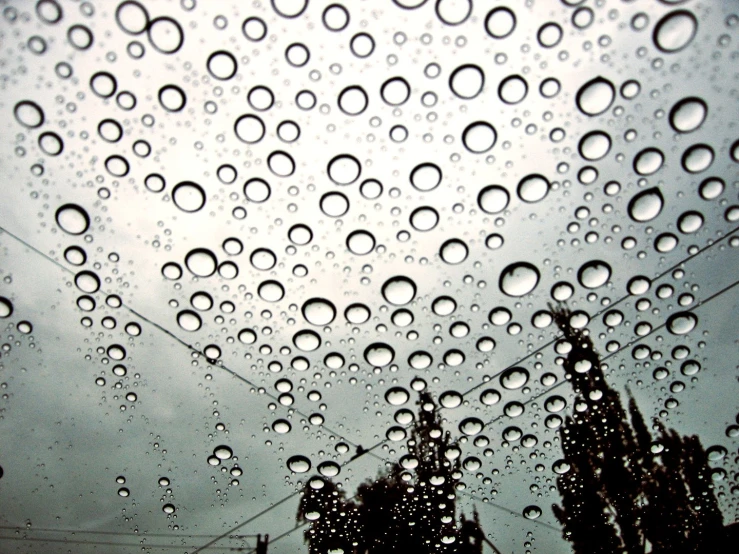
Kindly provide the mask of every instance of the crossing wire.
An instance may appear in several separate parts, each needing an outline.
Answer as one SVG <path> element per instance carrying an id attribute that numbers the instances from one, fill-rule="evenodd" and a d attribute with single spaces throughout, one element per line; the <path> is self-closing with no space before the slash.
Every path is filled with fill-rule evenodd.
<path id="1" fill-rule="evenodd" d="M 235 531 L 252 522 L 288 500 L 298 495 L 299 490 L 287 496 L 223 534 L 216 537 L 204 545 L 195 550 L 190 554 L 196 554 L 210 547 Z M 736 227 L 722 237 L 711 242 L 651 279 L 656 281 L 737 232 L 739 227 Z M 161 325 L 151 320 L 123 302 L 122 307 L 161 331 L 179 343 L 207 358 L 205 354 L 192 346 Z M 0 225 L 1 230 L 13 238 L 70 274 L 74 272 Z M 491 380 L 503 373 L 507 369 L 514 367 L 557 341 L 562 336 L 558 336 L 551 340 L 512 364 L 492 377 Z M 347 461 L 343 466 L 348 464 L 365 454 L 370 453 L 375 457 L 381 459 L 371 451 L 388 442 L 387 439 L 377 443 L 368 449 Z M 260 388 L 250 381 L 224 365 L 218 364 L 220 368 L 253 387 Z M 739 280 L 688 310 L 691 311 L 716 297 L 739 283 Z M 628 294 L 623 296 L 593 316 L 594 318 L 632 296 Z M 565 383 L 567 381 L 562 381 L 538 395 L 527 400 L 524 404 L 527 404 Z M 359 445 L 327 427 L 323 426 L 326 431 L 335 435 L 354 447 Z M 609 357 L 632 345 L 639 340 L 651 334 L 650 333 L 631 342 L 608 356 Z M 485 381 L 464 392 L 462 396 L 466 396 L 489 381 Z M 275 400 L 279 399 L 267 391 L 266 395 Z M 296 527 L 279 537 L 285 536 L 300 527 Z M 500 508 L 520 516 L 518 513 L 503 507 Z M 504 417 L 499 416 L 487 424 L 488 425 Z M 304 417 L 309 417 L 296 409 L 295 412 Z M 664 324 L 652 330 L 652 332 L 664 327 Z M 526 520 L 534 522 L 537 520 Z"/>

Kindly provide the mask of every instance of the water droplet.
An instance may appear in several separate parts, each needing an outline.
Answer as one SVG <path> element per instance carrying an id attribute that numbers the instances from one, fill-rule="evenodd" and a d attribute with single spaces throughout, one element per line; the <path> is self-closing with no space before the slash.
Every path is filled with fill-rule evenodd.
<path id="1" fill-rule="evenodd" d="M 195 312 L 191 310 L 183 310 L 178 313 L 177 318 L 178 325 L 184 330 L 189 332 L 193 332 L 199 330 L 202 325 L 202 321 L 199 315 Z"/>
<path id="2" fill-rule="evenodd" d="M 612 270 L 610 265 L 603 261 L 599 260 L 591 260 L 582 265 L 578 271 L 578 281 L 580 285 L 588 289 L 596 289 L 606 284 L 610 278 Z"/>
<path id="3" fill-rule="evenodd" d="M 17 103 L 14 108 L 14 114 L 18 123 L 27 128 L 34 129 L 40 127 L 44 124 L 45 120 L 44 110 L 37 104 L 29 100 L 24 100 Z"/>
<path id="4" fill-rule="evenodd" d="M 485 81 L 485 75 L 483 71 L 479 66 L 472 64 L 465 64 L 455 69 L 451 74 L 449 80 L 449 86 L 453 93 L 462 99 L 468 100 L 474 98 L 479 95 L 483 88 Z"/>
<path id="5" fill-rule="evenodd" d="M 314 325 L 321 326 L 330 324 L 334 321 L 336 314 L 336 309 L 333 303 L 323 298 L 313 298 L 308 300 L 303 304 L 302 311 L 303 315 L 308 322 Z"/>
<path id="6" fill-rule="evenodd" d="M 394 406 L 400 406 L 408 402 L 410 395 L 407 390 L 401 387 L 393 387 L 386 392 L 385 397 L 386 402 Z"/>
<path id="7" fill-rule="evenodd" d="M 90 219 L 85 209 L 76 204 L 65 204 L 57 209 L 55 216 L 56 221 L 58 226 L 65 232 L 72 235 L 80 235 L 86 232 L 90 225 Z"/>
<path id="8" fill-rule="evenodd" d="M 383 100 L 390 106 L 398 106 L 404 104 L 410 96 L 411 91 L 410 86 L 404 78 L 400 77 L 394 77 L 385 81 L 381 86 L 380 93 Z"/>
<path id="9" fill-rule="evenodd" d="M 368 307 L 362 304 L 356 303 L 347 307 L 344 314 L 347 321 L 354 324 L 360 324 L 364 323 L 369 320 L 371 313 Z"/>
<path id="10" fill-rule="evenodd" d="M 428 352 L 422 351 L 416 351 L 411 354 L 408 359 L 408 364 L 414 369 L 419 370 L 429 368 L 433 362 L 433 358 Z"/>
<path id="11" fill-rule="evenodd" d="M 283 298 L 285 294 L 285 290 L 282 284 L 275 280 L 268 280 L 261 283 L 258 287 L 257 291 L 260 298 L 268 302 L 277 302 Z"/>
<path id="12" fill-rule="evenodd" d="M 526 80 L 519 75 L 512 75 L 505 78 L 500 84 L 498 90 L 498 95 L 503 102 L 511 105 L 520 103 L 526 96 L 528 92 L 528 84 Z"/>
<path id="13" fill-rule="evenodd" d="M 452 265 L 461 263 L 468 257 L 468 247 L 464 242 L 458 239 L 449 239 L 442 244 L 439 253 L 442 260 L 446 263 Z"/>
<path id="14" fill-rule="evenodd" d="M 300 350 L 304 352 L 309 352 L 317 350 L 321 345 L 321 338 L 317 333 L 311 330 L 303 330 L 296 333 L 293 338 L 293 344 Z"/>
<path id="15" fill-rule="evenodd" d="M 499 379 L 502 387 L 509 390 L 515 390 L 525 386 L 529 379 L 529 372 L 525 369 L 521 367 L 514 367 L 506 370 L 502 373 Z"/>
<path id="16" fill-rule="evenodd" d="M 473 417 L 468 417 L 461 421 L 459 425 L 459 430 L 465 435 L 469 436 L 473 436 L 479 434 L 484 428 L 484 424 L 479 418 Z"/>
<path id="17" fill-rule="evenodd" d="M 340 472 L 340 466 L 336 462 L 330 461 L 320 463 L 317 467 L 318 472 L 323 476 L 329 478 L 336 477 Z"/>
<path id="18" fill-rule="evenodd" d="M 583 136 L 579 144 L 579 151 L 581 156 L 585 159 L 591 161 L 596 161 L 601 159 L 607 155 L 611 147 L 611 136 L 602 131 L 592 131 Z"/>
<path id="19" fill-rule="evenodd" d="M 488 123 L 483 121 L 477 121 L 467 126 L 462 134 L 462 141 L 465 147 L 471 152 L 477 154 L 487 152 L 495 145 L 497 138 L 497 133 L 494 127 Z"/>
<path id="20" fill-rule="evenodd" d="M 169 515 L 175 513 L 176 509 L 174 505 L 168 503 L 163 506 L 162 510 L 164 513 Z"/>
<path id="21" fill-rule="evenodd" d="M 252 178 L 246 181 L 243 188 L 244 195 L 249 202 L 260 203 L 267 201 L 271 195 L 271 187 L 265 180 L 257 177 L 258 178 Z"/>
<path id="22" fill-rule="evenodd" d="M 85 270 L 76 274 L 75 279 L 75 284 L 79 290 L 90 294 L 99 291 L 101 283 L 99 277 L 94 272 Z"/>
<path id="23" fill-rule="evenodd" d="M 393 348 L 384 343 L 373 343 L 366 348 L 364 352 L 364 357 L 367 363 L 375 367 L 383 367 L 389 365 L 394 360 L 395 352 Z"/>
<path id="24" fill-rule="evenodd" d="M 654 174 L 662 167 L 664 160 L 664 156 L 662 152 L 655 148 L 646 148 L 637 154 L 634 159 L 633 165 L 635 172 L 642 176 L 646 176 Z"/>
<path id="25" fill-rule="evenodd" d="M 214 253 L 207 249 L 201 248 L 191 250 L 186 256 L 185 263 L 188 270 L 194 275 L 201 277 L 209 277 L 214 274 L 217 268 L 217 259 Z"/>
<path id="26" fill-rule="evenodd" d="M 0 296 L 0 318 L 8 318 L 12 314 L 14 310 L 12 302 L 8 299 L 6 297 Z"/>
<path id="27" fill-rule="evenodd" d="M 608 110 L 612 104 L 615 98 L 615 87 L 610 81 L 600 76 L 598 76 L 584 84 L 578 91 L 576 97 L 576 103 L 581 112 L 588 116 L 596 116 L 601 114 Z"/>
<path id="28" fill-rule="evenodd" d="M 653 40 L 656 47 L 663 52 L 668 53 L 678 52 L 688 46 L 695 36 L 697 32 L 698 23 L 696 17 L 690 12 L 686 10 L 677 10 L 667 14 L 661 18 L 654 28 L 653 36 Z"/>
<path id="29" fill-rule="evenodd" d="M 368 105 L 368 95 L 362 87 L 357 85 L 353 85 L 345 88 L 339 94 L 337 103 L 341 111 L 348 115 L 353 116 L 359 115 L 365 111 Z"/>
<path id="30" fill-rule="evenodd" d="M 699 173 L 710 167 L 714 159 L 714 152 L 712 148 L 705 144 L 697 144 L 688 148 L 684 153 L 681 160 L 682 167 L 686 172 L 694 174 Z"/>
<path id="31" fill-rule="evenodd" d="M 520 180 L 517 189 L 517 194 L 522 201 L 529 203 L 535 203 L 544 199 L 547 195 L 549 191 L 550 185 L 549 181 L 542 175 L 538 174 L 532 174 L 526 176 Z"/>
<path id="32" fill-rule="evenodd" d="M 273 431 L 279 434 L 285 434 L 291 431 L 291 425 L 288 420 L 283 419 L 279 419 L 273 422 L 272 427 Z"/>
<path id="33" fill-rule="evenodd" d="M 523 516 L 527 519 L 532 520 L 539 518 L 542 514 L 542 509 L 537 506 L 531 505 L 524 508 L 522 512 Z"/>
<path id="34" fill-rule="evenodd" d="M 207 59 L 206 66 L 211 76 L 219 80 L 226 80 L 230 79 L 236 74 L 237 68 L 237 62 L 235 57 L 229 52 L 224 50 L 220 50 L 212 53 Z"/>
<path id="35" fill-rule="evenodd" d="M 118 489 L 118 495 L 122 497 L 127 497 L 130 495 L 130 491 L 129 489 L 125 487 L 120 487 L 122 488 Z"/>
<path id="36" fill-rule="evenodd" d="M 439 403 L 445 408 L 449 409 L 453 409 L 458 407 L 462 404 L 463 398 L 461 394 L 456 391 L 446 391 L 440 395 L 439 399 Z"/>
<path id="37" fill-rule="evenodd" d="M 409 220 L 411 225 L 415 230 L 423 232 L 429 231 L 435 228 L 439 221 L 439 214 L 434 208 L 427 206 L 423 206 L 414 210 L 411 214 Z"/>
<path id="38" fill-rule="evenodd" d="M 223 460 L 228 460 L 233 456 L 233 452 L 231 448 L 226 445 L 220 445 L 214 449 L 214 454 L 218 459 Z"/>
<path id="39" fill-rule="evenodd" d="M 373 251 L 376 243 L 374 235 L 367 231 L 362 230 L 358 230 L 351 233 L 347 236 L 346 243 L 347 249 L 354 254 L 359 255 L 366 255 Z"/>
<path id="40" fill-rule="evenodd" d="M 193 182 L 186 181 L 180 183 L 175 186 L 172 192 L 172 199 L 175 205 L 182 211 L 190 213 L 196 212 L 203 208 L 206 202 L 205 192 L 201 186 Z"/>
<path id="41" fill-rule="evenodd" d="M 697 316 L 691 312 L 678 312 L 670 316 L 667 321 L 667 328 L 669 332 L 675 335 L 683 335 L 687 334 L 695 328 L 698 322 Z"/>
<path id="42" fill-rule="evenodd" d="M 657 217 L 662 211 L 664 204 L 664 199 L 659 188 L 653 187 L 642 191 L 635 195 L 628 204 L 628 212 L 631 218 L 638 222 L 645 222 L 650 221 Z"/>
<path id="43" fill-rule="evenodd" d="M 339 192 L 332 192 L 324 194 L 321 198 L 319 205 L 322 212 L 329 217 L 340 217 L 344 215 L 348 212 L 350 204 L 348 198 L 343 194 Z"/>
<path id="44" fill-rule="evenodd" d="M 305 473 L 309 471 L 311 467 L 311 462 L 307 457 L 300 455 L 296 455 L 291 457 L 287 461 L 287 468 L 291 471 L 295 473 Z"/>
<path id="45" fill-rule="evenodd" d="M 685 234 L 690 234 L 696 232 L 703 226 L 704 220 L 703 215 L 696 211 L 687 211 L 679 216 L 677 224 L 680 231 Z"/>
<path id="46" fill-rule="evenodd" d="M 531 292 L 537 287 L 540 278 L 540 274 L 537 268 L 528 262 L 519 262 L 511 264 L 505 268 L 501 274 L 499 281 L 499 288 L 506 295 L 514 297 L 521 297 Z"/>
<path id="47" fill-rule="evenodd" d="M 669 118 L 670 124 L 676 132 L 683 133 L 689 133 L 698 129 L 704 122 L 708 112 L 707 104 L 702 99 L 695 97 L 687 97 L 677 102 L 670 111 Z"/>
<path id="48" fill-rule="evenodd" d="M 436 165 L 432 163 L 422 163 L 414 168 L 410 174 L 410 182 L 418 191 L 427 192 L 433 190 L 441 184 L 442 174 L 441 169 Z"/>
<path id="49" fill-rule="evenodd" d="M 243 142 L 249 144 L 254 144 L 259 142 L 265 135 L 265 126 L 261 118 L 252 114 L 246 114 L 239 117 L 234 124 L 234 131 L 237 138 Z"/>
<path id="50" fill-rule="evenodd" d="M 510 35 L 514 30 L 516 26 L 516 17 L 513 11 L 506 7 L 496 7 L 488 12 L 484 23 L 486 32 L 492 37 L 498 39 L 503 39 Z"/>
<path id="51" fill-rule="evenodd" d="M 347 154 L 341 154 L 331 159 L 327 166 L 328 175 L 331 180 L 338 185 L 348 185 L 356 181 L 359 177 L 361 173 L 361 164 L 355 157 Z"/>
<path id="52" fill-rule="evenodd" d="M 382 294 L 385 300 L 391 304 L 398 306 L 406 305 L 412 301 L 415 297 L 417 288 L 415 282 L 408 277 L 400 276 L 389 278 L 382 286 Z"/>
<path id="53" fill-rule="evenodd" d="M 509 203 L 510 197 L 506 189 L 498 185 L 490 185 L 485 187 L 479 192 L 477 200 L 479 208 L 486 213 L 493 214 L 499 213 L 506 209 Z"/>

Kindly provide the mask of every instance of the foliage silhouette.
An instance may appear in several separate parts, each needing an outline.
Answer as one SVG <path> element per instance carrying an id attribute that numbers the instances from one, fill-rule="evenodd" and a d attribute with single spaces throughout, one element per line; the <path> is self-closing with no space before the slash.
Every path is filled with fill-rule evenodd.
<path id="1" fill-rule="evenodd" d="M 407 454 L 387 472 L 360 485 L 354 499 L 346 499 L 345 492 L 330 480 L 320 477 L 311 478 L 304 488 L 297 515 L 299 522 L 310 522 L 310 526 L 304 535 L 310 554 L 325 554 L 332 551 L 342 551 L 346 554 L 410 554 L 440 553 L 445 554 L 479 554 L 482 550 L 483 535 L 477 514 L 470 520 L 460 517 L 460 524 L 456 525 L 456 484 L 460 477 L 460 449 L 451 439 L 449 432 L 443 431 L 439 414 L 430 395 L 424 392 L 420 394 L 418 416 L 413 423 L 407 443 Z"/>
<path id="2" fill-rule="evenodd" d="M 565 459 L 570 465 L 569 471 L 559 476 L 557 482 L 563 505 L 553 505 L 554 514 L 563 526 L 563 537 L 572 544 L 575 554 L 644 554 L 650 544 L 654 554 L 678 554 L 720 552 L 726 539 L 720 510 L 713 492 L 707 456 L 697 436 L 683 437 L 656 420 L 652 428 L 656 436 L 654 440 L 630 392 L 628 418 L 618 393 L 609 387 L 604 378 L 601 361 L 586 330 L 572 328 L 569 310 L 557 308 L 552 310 L 557 324 L 571 348 L 564 363 L 566 375 L 577 395 L 573 417 L 568 417 L 560 432 Z"/>

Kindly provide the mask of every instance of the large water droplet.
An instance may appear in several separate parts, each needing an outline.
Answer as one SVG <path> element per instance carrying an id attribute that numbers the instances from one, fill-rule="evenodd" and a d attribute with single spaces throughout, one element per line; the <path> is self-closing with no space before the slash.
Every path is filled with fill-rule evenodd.
<path id="1" fill-rule="evenodd" d="M 439 396 L 439 402 L 444 408 L 451 409 L 457 408 L 461 405 L 463 398 L 459 392 L 455 391 L 446 391 Z"/>
<path id="2" fill-rule="evenodd" d="M 683 335 L 687 334 L 694 329 L 698 322 L 697 316 L 691 312 L 680 312 L 673 314 L 668 318 L 666 326 L 669 332 L 675 335 Z"/>
<path id="3" fill-rule="evenodd" d="M 366 348 L 364 352 L 364 358 L 369 364 L 375 367 L 383 367 L 391 363 L 394 359 L 395 353 L 393 348 L 384 343 L 373 343 Z"/>
<path id="4" fill-rule="evenodd" d="M 696 17 L 689 11 L 685 10 L 677 10 L 664 15 L 656 25 L 653 34 L 653 40 L 656 47 L 663 52 L 668 53 L 678 52 L 688 46 L 695 36 L 697 32 L 698 24 Z"/>
<path id="5" fill-rule="evenodd" d="M 689 133 L 698 129 L 704 123 L 708 110 L 707 104 L 702 99 L 695 97 L 689 97 L 681 100 L 674 105 L 670 111 L 669 118 L 670 124 L 676 132 L 685 133 Z"/>
<path id="6" fill-rule="evenodd" d="M 229 446 L 225 445 L 219 445 L 214 450 L 214 454 L 218 459 L 222 460 L 226 460 L 230 459 L 233 455 L 233 451 Z"/>
<path id="7" fill-rule="evenodd" d="M 511 264 L 505 268 L 501 274 L 499 281 L 499 288 L 506 295 L 514 297 L 521 297 L 531 292 L 537 287 L 540 278 L 540 274 L 537 268 L 528 262 L 519 262 Z"/>
<path id="8" fill-rule="evenodd" d="M 473 417 L 468 417 L 461 421 L 459 425 L 459 430 L 465 435 L 469 436 L 473 436 L 479 434 L 484 428 L 484 424 L 479 418 Z"/>
<path id="9" fill-rule="evenodd" d="M 333 303 L 328 300 L 321 298 L 313 298 L 308 300 L 303 304 L 302 311 L 303 315 L 308 322 L 312 324 L 321 326 L 330 324 L 335 319 L 336 313 L 336 309 Z"/>
<path id="10" fill-rule="evenodd" d="M 581 112 L 588 116 L 596 116 L 605 112 L 612 104 L 615 98 L 615 87 L 610 81 L 602 77 L 598 76 L 584 84 L 578 91 L 576 97 L 576 103 Z"/>
<path id="11" fill-rule="evenodd" d="M 186 255 L 185 264 L 189 271 L 194 275 L 201 277 L 208 277 L 214 274 L 217 268 L 217 259 L 214 253 L 208 249 L 200 248 L 192 250 Z"/>
<path id="12" fill-rule="evenodd" d="M 416 294 L 416 283 L 409 278 L 402 276 L 397 276 L 389 279 L 382 285 L 382 294 L 385 300 L 391 304 L 398 306 L 406 305 L 414 299 Z"/>
<path id="13" fill-rule="evenodd" d="M 662 167 L 664 160 L 664 156 L 662 152 L 656 148 L 646 148 L 638 153 L 634 158 L 633 167 L 636 173 L 643 176 L 651 175 L 657 172 Z"/>
<path id="14" fill-rule="evenodd" d="M 496 185 L 490 185 L 485 187 L 479 192 L 477 200 L 479 208 L 483 211 L 490 214 L 495 214 L 501 212 L 507 208 L 510 198 L 509 193 L 502 186 Z"/>
<path id="15" fill-rule="evenodd" d="M 401 387 L 393 387 L 386 392 L 385 396 L 385 400 L 390 404 L 394 406 L 400 406 L 404 404 L 409 400 L 410 396 L 407 390 Z"/>
<path id="16" fill-rule="evenodd" d="M 442 175 L 441 169 L 436 165 L 432 163 L 424 163 L 415 167 L 410 174 L 410 183 L 418 190 L 425 192 L 433 190 L 441 183 Z"/>
<path id="17" fill-rule="evenodd" d="M 582 265 L 578 271 L 578 282 L 584 287 L 590 289 L 596 289 L 606 284 L 610 278 L 611 274 L 611 266 L 604 261 L 596 260 L 592 260 Z"/>
<path id="18" fill-rule="evenodd" d="M 348 185 L 356 181 L 359 177 L 361 173 L 361 165 L 358 159 L 348 154 L 341 154 L 331 159 L 328 164 L 327 169 L 329 178 L 335 183 L 339 185 Z"/>
<path id="19" fill-rule="evenodd" d="M 628 212 L 631 218 L 638 222 L 645 222 L 650 221 L 657 217 L 662 211 L 664 203 L 664 199 L 659 188 L 653 187 L 642 191 L 635 195 L 628 204 Z"/>
<path id="20" fill-rule="evenodd" d="M 467 126 L 463 132 L 462 137 L 462 141 L 465 147 L 471 152 L 477 154 L 487 152 L 495 145 L 497 138 L 497 133 L 494 127 L 488 123 L 483 121 L 477 121 Z"/>
<path id="21" fill-rule="evenodd" d="M 539 202 L 546 197 L 549 191 L 550 185 L 549 181 L 542 175 L 538 174 L 531 174 L 521 179 L 517 188 L 517 194 L 522 201 L 529 203 Z"/>
<path id="22" fill-rule="evenodd" d="M 185 212 L 191 213 L 199 211 L 205 205 L 206 199 L 205 192 L 201 186 L 193 182 L 187 181 L 180 183 L 175 186 L 172 192 L 172 199 L 175 205 L 181 210 Z"/>
<path id="23" fill-rule="evenodd" d="M 430 231 L 437 226 L 439 219 L 439 214 L 434 208 L 427 206 L 422 206 L 413 211 L 410 216 L 410 224 L 415 230 L 423 232 Z"/>
<path id="24" fill-rule="evenodd" d="M 304 473 L 308 472 L 311 468 L 311 464 L 310 460 L 306 457 L 301 455 L 297 455 L 290 457 L 287 461 L 287 466 L 289 470 L 295 473 Z"/>
<path id="25" fill-rule="evenodd" d="M 65 204 L 58 208 L 55 215 L 56 222 L 63 231 L 72 235 L 80 235 L 86 232 L 90 225 L 90 219 L 85 209 L 78 205 L 69 203 L 71 204 Z"/>
<path id="26" fill-rule="evenodd" d="M 525 386 L 529 379 L 529 372 L 525 369 L 521 367 L 514 367 L 506 370 L 503 373 L 499 378 L 501 386 L 509 390 L 515 390 Z"/>
<path id="27" fill-rule="evenodd" d="M 483 71 L 479 66 L 471 64 L 465 64 L 455 69 L 451 74 L 449 80 L 449 86 L 453 93 L 462 99 L 468 100 L 476 97 L 482 91 L 485 81 L 485 76 Z"/>
<path id="28" fill-rule="evenodd" d="M 346 242 L 347 249 L 355 255 L 366 255 L 373 251 L 376 243 L 374 235 L 368 231 L 362 230 L 352 231 L 347 237 Z"/>
<path id="29" fill-rule="evenodd" d="M 449 239 L 442 244 L 439 253 L 442 260 L 446 263 L 452 265 L 458 264 L 464 261 L 468 255 L 468 248 L 466 244 L 459 239 Z"/>

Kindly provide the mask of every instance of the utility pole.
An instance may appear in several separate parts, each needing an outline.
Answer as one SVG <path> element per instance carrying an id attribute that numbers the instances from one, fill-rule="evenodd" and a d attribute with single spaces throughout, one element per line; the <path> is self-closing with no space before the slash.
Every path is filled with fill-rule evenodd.
<path id="1" fill-rule="evenodd" d="M 257 534 L 257 539 L 256 554 L 268 554 L 269 534 L 266 534 L 263 542 L 261 538 L 261 534 Z"/>

